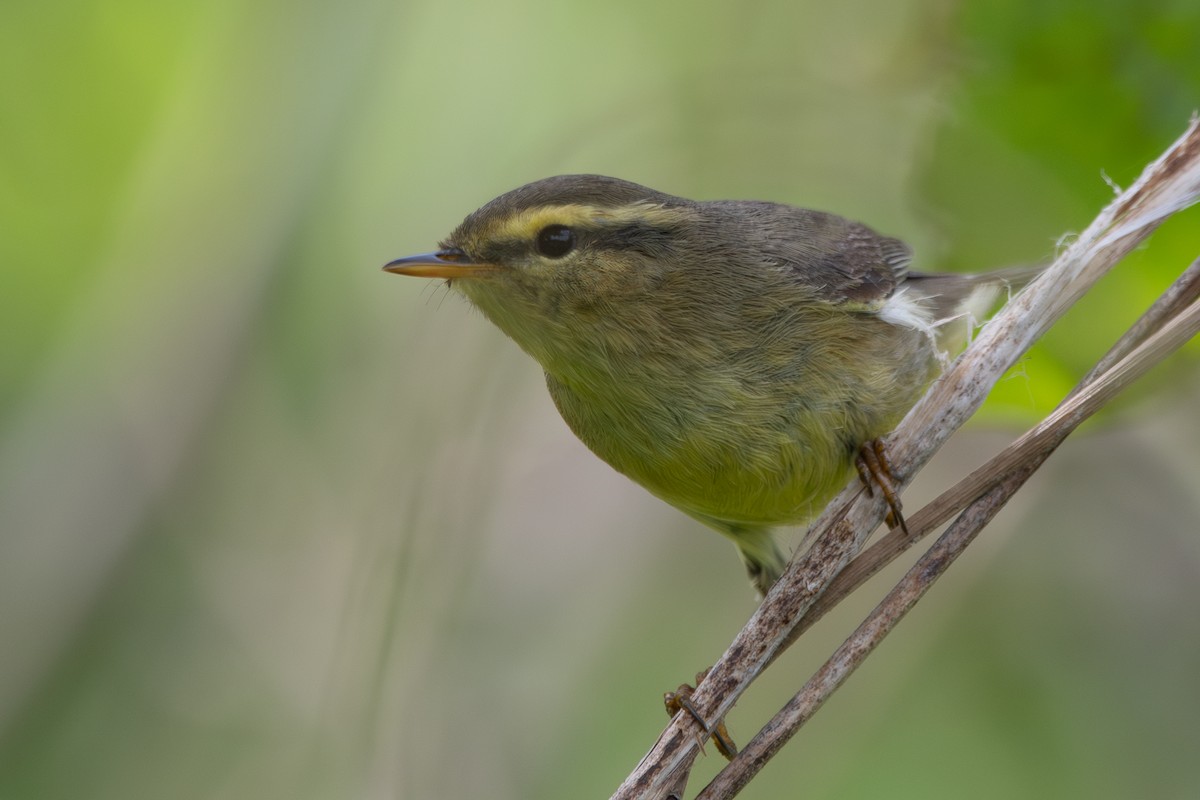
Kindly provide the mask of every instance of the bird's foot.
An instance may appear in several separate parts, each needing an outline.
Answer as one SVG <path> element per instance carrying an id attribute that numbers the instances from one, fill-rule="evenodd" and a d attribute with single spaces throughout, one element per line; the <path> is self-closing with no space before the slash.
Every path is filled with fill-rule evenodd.
<path id="1" fill-rule="evenodd" d="M 879 488 L 890 509 L 885 522 L 892 528 L 899 527 L 907 536 L 909 531 L 902 513 L 902 506 L 886 455 L 882 439 L 876 438 L 863 444 L 854 462 L 860 478 L 869 493 L 873 495 L 875 488 Z"/>
<path id="2" fill-rule="evenodd" d="M 669 716 L 673 717 L 682 710 L 687 712 L 702 728 L 706 736 L 712 739 L 719 753 L 728 760 L 732 760 L 737 754 L 737 748 L 729 734 L 723 719 L 718 719 L 712 726 L 702 717 L 691 701 L 691 697 L 694 692 L 694 686 L 684 683 L 675 690 L 664 693 L 664 705 Z M 708 668 L 696 674 L 695 681 L 698 686 L 708 672 Z M 699 745 L 703 753 L 703 739 Z"/>

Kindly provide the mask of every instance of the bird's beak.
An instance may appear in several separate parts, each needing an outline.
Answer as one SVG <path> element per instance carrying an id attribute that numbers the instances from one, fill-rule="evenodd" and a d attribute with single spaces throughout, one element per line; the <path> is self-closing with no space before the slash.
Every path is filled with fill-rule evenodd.
<path id="1" fill-rule="evenodd" d="M 470 277 L 496 271 L 500 268 L 495 265 L 471 261 L 463 251 L 456 249 L 447 249 L 439 251 L 402 258 L 390 262 L 383 267 L 384 271 L 396 274 L 421 277 L 454 279 Z"/>

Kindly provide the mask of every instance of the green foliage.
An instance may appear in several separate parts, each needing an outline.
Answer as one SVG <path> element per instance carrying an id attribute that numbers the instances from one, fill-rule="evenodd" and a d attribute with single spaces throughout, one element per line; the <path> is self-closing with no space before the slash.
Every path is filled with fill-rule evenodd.
<path id="1" fill-rule="evenodd" d="M 1200 89 L 1200 60 L 1192 41 L 1200 26 L 1200 10 L 1192 4 L 1173 2 L 1135 4 L 1113 0 L 1104 3 L 976 2 L 964 4 L 960 14 L 959 81 L 950 118 L 936 131 L 920 185 L 950 243 L 948 259 L 961 268 L 978 269 L 996 263 L 1036 262 L 1052 258 L 1057 238 L 1081 230 L 1114 195 L 1107 181 L 1126 186 L 1181 132 L 1181 122 L 1192 115 Z M 1196 256 L 1195 230 L 1200 214 L 1193 210 L 1169 222 L 1148 247 L 1121 265 L 1110 279 L 1073 311 L 993 395 L 988 409 L 1003 415 L 1045 414 L 1161 290 Z"/>
<path id="2" fill-rule="evenodd" d="M 539 176 L 572 171 L 611 173 L 686 196 L 772 199 L 834 210 L 914 243 L 921 265 L 969 270 L 1046 259 L 1063 233 L 1080 229 L 1111 196 L 1103 175 L 1123 184 L 1182 131 L 1200 93 L 1200 13 L 1192 2 L 848 2 L 534 4 L 530 2 L 189 2 L 4 0 L 0 15 L 0 798 L 604 797 L 645 750 L 663 719 L 660 695 L 711 662 L 753 606 L 729 546 L 625 482 L 585 452 L 558 421 L 533 365 L 453 296 L 378 272 L 387 259 L 428 249 L 478 203 Z M 1194 364 L 1155 373 L 1167 425 L 1132 405 L 1133 432 L 1108 431 L 1067 452 L 1052 489 L 1027 501 L 1033 518 L 994 569 L 978 559 L 918 612 L 744 796 L 963 796 L 997 773 L 1010 796 L 1191 796 L 1200 781 L 1183 745 L 1194 740 L 1196 522 L 1200 485 Z M 1029 418 L 1051 406 L 1197 250 L 1195 210 L 1165 226 L 1000 387 L 993 417 Z M 855 618 L 836 615 L 735 711 L 733 733 L 744 740 Z M 944 469 L 957 475 L 969 466 L 968 446 Z M 1099 611 L 1071 597 L 1104 598 Z"/>

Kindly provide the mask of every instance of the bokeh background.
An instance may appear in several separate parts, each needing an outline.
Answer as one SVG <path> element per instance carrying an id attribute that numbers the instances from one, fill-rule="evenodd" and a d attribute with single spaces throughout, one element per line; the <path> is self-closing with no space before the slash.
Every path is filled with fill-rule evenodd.
<path id="1" fill-rule="evenodd" d="M 608 796 L 665 724 L 659 697 L 716 658 L 755 606 L 731 546 L 610 471 L 573 439 L 550 405 L 535 365 L 445 288 L 379 272 L 385 260 L 429 249 L 477 204 L 534 178 L 577 170 L 614 174 L 687 196 L 771 199 L 837 211 L 912 242 L 922 268 L 967 270 L 1044 260 L 1112 196 L 1181 132 L 1200 99 L 1200 6 L 1190 0 L 898 0 L 542 4 L 530 2 L 3 0 L 0 12 L 0 798 L 547 798 Z M 744 797 L 1200 797 L 1200 381 L 1193 354 L 1176 358 L 1064 447 L 849 684 L 745 792 Z M 912 509 L 1048 409 L 1200 248 L 1200 217 L 1192 211 L 1165 225 L 1003 382 L 981 421 L 956 438 L 905 497 Z M 743 700 L 729 722 L 744 741 L 832 649 L 885 588 L 879 579 L 817 628 Z M 712 752 L 696 769 L 695 787 L 720 766 Z"/>

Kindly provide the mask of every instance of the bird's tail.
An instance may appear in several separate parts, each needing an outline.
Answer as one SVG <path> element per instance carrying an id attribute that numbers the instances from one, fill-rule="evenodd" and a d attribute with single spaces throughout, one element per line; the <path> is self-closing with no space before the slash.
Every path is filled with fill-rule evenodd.
<path id="1" fill-rule="evenodd" d="M 687 510 L 689 515 L 709 526 L 733 542 L 746 569 L 749 578 L 761 599 L 782 574 L 789 560 L 777 543 L 771 527 L 725 520 Z"/>
<path id="2" fill-rule="evenodd" d="M 786 567 L 787 559 L 777 542 L 770 528 L 762 527 L 738 528 L 729 529 L 727 535 L 734 541 L 749 578 L 759 594 L 760 598 L 764 596 L 770 588 L 780 576 Z"/>
<path id="3" fill-rule="evenodd" d="M 984 321 L 1001 299 L 1005 302 L 1017 291 L 1042 272 L 1043 266 L 1018 267 L 977 274 L 928 273 L 910 272 L 906 277 L 905 288 L 913 292 L 928 309 L 941 346 L 954 349 L 968 338 L 972 330 Z"/>

